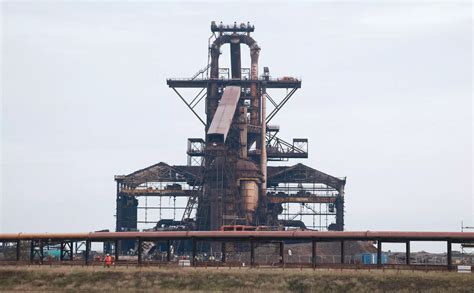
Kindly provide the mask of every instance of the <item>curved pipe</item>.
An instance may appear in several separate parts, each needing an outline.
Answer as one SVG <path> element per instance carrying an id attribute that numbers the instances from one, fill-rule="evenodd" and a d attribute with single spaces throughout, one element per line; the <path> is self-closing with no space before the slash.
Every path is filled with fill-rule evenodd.
<path id="1" fill-rule="evenodd" d="M 233 35 L 222 35 L 216 38 L 210 48 L 211 57 L 210 72 L 210 79 L 219 79 L 219 64 L 220 48 L 223 44 L 235 42 L 238 37 L 238 42 L 245 44 L 250 48 L 251 62 L 251 79 L 254 80 L 258 79 L 258 59 L 260 48 L 257 43 L 252 37 L 245 35 L 231 34 Z M 217 108 L 218 103 L 217 98 L 217 83 L 211 82 L 208 92 L 209 98 L 207 113 L 208 125 L 212 119 Z M 252 106 L 250 113 L 251 119 L 251 124 L 258 125 L 258 113 L 257 84 L 252 82 L 251 87 L 251 94 L 253 98 L 251 102 Z"/>

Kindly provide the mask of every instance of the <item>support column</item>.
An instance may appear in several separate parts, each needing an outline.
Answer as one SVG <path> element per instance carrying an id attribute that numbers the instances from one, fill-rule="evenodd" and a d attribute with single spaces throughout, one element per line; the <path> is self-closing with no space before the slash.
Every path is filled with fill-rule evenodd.
<path id="1" fill-rule="evenodd" d="M 253 239 L 251 237 L 250 242 L 250 263 L 251 267 L 253 267 L 255 263 L 255 244 Z"/>
<path id="2" fill-rule="evenodd" d="M 382 243 L 379 239 L 377 242 L 377 267 L 380 268 L 382 267 Z"/>
<path id="3" fill-rule="evenodd" d="M 170 262 L 171 260 L 171 241 L 169 240 L 167 240 L 167 262 Z"/>
<path id="4" fill-rule="evenodd" d="M 410 265 L 410 241 L 406 241 L 406 265 Z"/>
<path id="5" fill-rule="evenodd" d="M 191 262 L 192 266 L 195 266 L 196 264 L 196 259 L 195 261 L 196 255 L 196 241 L 194 237 L 193 236 L 191 240 L 192 242 L 192 254 L 191 258 L 192 256 Z"/>
<path id="6" fill-rule="evenodd" d="M 91 244 L 90 240 L 86 240 L 86 242 L 85 249 L 86 247 L 85 254 L 85 260 L 84 258 L 85 265 L 89 265 L 89 259 Z"/>
<path id="7" fill-rule="evenodd" d="M 39 240 L 38 242 L 39 246 L 39 250 L 40 264 L 43 264 L 44 254 L 44 252 L 42 240 Z"/>
<path id="8" fill-rule="evenodd" d="M 119 241 L 117 238 L 114 243 L 114 248 L 115 260 L 116 264 L 119 259 L 119 255 L 120 251 L 119 246 Z"/>
<path id="9" fill-rule="evenodd" d="M 222 252 L 221 262 L 224 263 L 226 262 L 226 244 L 225 242 L 221 242 L 221 254 Z"/>
<path id="10" fill-rule="evenodd" d="M 262 199 L 265 199 L 267 195 L 267 160 L 266 137 L 266 100 L 267 96 L 265 92 L 261 97 L 261 135 L 260 140 L 261 138 L 261 150 L 260 169 L 262 173 L 261 193 L 260 196 Z M 267 200 L 263 200 L 264 203 Z"/>
<path id="11" fill-rule="evenodd" d="M 74 257 L 73 254 L 74 256 L 74 245 L 73 241 L 70 241 L 70 254 L 69 258 L 70 256 L 70 261 L 73 261 Z"/>
<path id="12" fill-rule="evenodd" d="M 345 242 L 343 241 L 341 241 L 340 250 L 341 248 L 340 254 L 341 258 L 340 263 L 343 264 L 345 263 L 344 258 L 345 258 L 344 245 Z"/>
<path id="13" fill-rule="evenodd" d="M 16 242 L 16 261 L 20 261 L 21 255 L 21 242 L 22 241 L 18 240 Z"/>
<path id="14" fill-rule="evenodd" d="M 142 255 L 143 253 L 142 240 L 140 237 L 138 240 L 138 264 L 142 264 Z"/>
<path id="15" fill-rule="evenodd" d="M 339 231 L 343 231 L 344 229 L 344 186 L 343 186 L 339 188 L 339 193 L 337 197 L 336 198 L 335 206 L 336 210 L 336 230 Z"/>
<path id="16" fill-rule="evenodd" d="M 60 244 L 60 261 L 63 261 L 64 257 L 64 245 L 65 245 L 64 241 L 61 241 Z"/>
<path id="17" fill-rule="evenodd" d="M 316 242 L 313 238 L 312 243 L 312 264 L 313 270 L 316 266 L 316 251 L 317 245 L 316 247 Z"/>
<path id="18" fill-rule="evenodd" d="M 449 271 L 452 270 L 452 244 L 451 240 L 448 240 L 447 243 L 447 267 Z"/>
<path id="19" fill-rule="evenodd" d="M 34 261 L 35 247 L 35 240 L 31 240 L 30 245 L 30 262 L 32 263 Z"/>
<path id="20" fill-rule="evenodd" d="M 283 267 L 285 263 L 284 256 L 284 241 L 282 241 L 279 243 L 280 259 L 280 263 Z"/>

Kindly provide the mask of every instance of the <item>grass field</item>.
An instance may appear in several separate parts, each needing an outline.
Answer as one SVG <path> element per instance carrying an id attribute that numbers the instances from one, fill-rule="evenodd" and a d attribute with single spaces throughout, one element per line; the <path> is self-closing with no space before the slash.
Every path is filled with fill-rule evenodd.
<path id="1" fill-rule="evenodd" d="M 276 269 L 222 268 L 218 269 L 192 268 L 154 268 L 120 267 L 107 269 L 100 267 L 67 267 L 63 266 L 53 267 L 24 266 L 20 267 L 0 267 L 0 291 L 55 291 L 59 290 L 78 291 L 144 291 L 177 292 L 195 291 L 208 292 L 212 291 L 249 292 L 369 292 L 474 292 L 474 274 L 459 274 L 454 272 L 386 271 L 325 270 L 297 269 Z"/>

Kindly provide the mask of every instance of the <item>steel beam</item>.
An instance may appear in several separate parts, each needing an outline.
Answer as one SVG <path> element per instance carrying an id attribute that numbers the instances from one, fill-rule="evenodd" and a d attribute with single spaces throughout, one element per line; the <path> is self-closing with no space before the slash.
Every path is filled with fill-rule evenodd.
<path id="1" fill-rule="evenodd" d="M 142 260 L 143 248 L 143 241 L 140 237 L 138 240 L 138 264 L 142 264 Z"/>
<path id="2" fill-rule="evenodd" d="M 60 261 L 63 261 L 64 257 L 64 241 L 61 241 L 60 244 Z"/>
<path id="3" fill-rule="evenodd" d="M 312 265 L 313 269 L 316 268 L 316 261 L 317 253 L 316 251 L 317 247 L 316 242 L 313 238 L 312 243 Z"/>
<path id="4" fill-rule="evenodd" d="M 73 241 L 70 241 L 70 257 L 69 255 L 70 261 L 72 261 L 74 260 L 74 245 Z"/>
<path id="5" fill-rule="evenodd" d="M 245 87 L 250 87 L 251 83 L 256 83 L 257 87 L 261 87 L 265 81 L 265 88 L 275 88 L 286 89 L 301 88 L 301 80 L 281 80 L 271 79 L 267 81 L 262 79 L 256 80 L 249 79 L 245 80 L 245 79 L 236 80 L 228 79 L 211 78 L 209 79 L 167 79 L 167 83 L 169 87 L 174 88 L 205 88 L 211 83 L 213 83 L 220 87 L 223 87 L 231 85 L 235 85 Z"/>
<path id="6" fill-rule="evenodd" d="M 16 242 L 16 261 L 20 261 L 21 255 L 21 242 L 22 241 L 18 240 Z"/>
<path id="7" fill-rule="evenodd" d="M 116 263 L 119 259 L 119 255 L 120 251 L 119 246 L 119 241 L 117 238 L 114 242 L 114 255 L 115 261 Z"/>
<path id="8" fill-rule="evenodd" d="M 345 242 L 343 241 L 341 241 L 340 244 L 340 254 L 341 258 L 340 263 L 343 264 L 344 264 L 344 260 L 345 256 L 344 247 Z"/>
<path id="9" fill-rule="evenodd" d="M 380 268 L 382 267 L 382 242 L 381 240 L 377 240 L 377 267 Z"/>
<path id="10" fill-rule="evenodd" d="M 192 243 L 192 253 L 191 258 L 192 256 L 191 262 L 192 266 L 195 266 L 196 264 L 196 240 L 193 236 L 191 239 Z"/>
<path id="11" fill-rule="evenodd" d="M 452 270 L 452 243 L 449 239 L 447 242 L 447 267 L 449 271 Z"/>
<path id="12" fill-rule="evenodd" d="M 31 240 L 30 243 L 30 261 L 32 264 L 34 260 L 35 248 L 35 244 L 36 240 Z"/>
<path id="13" fill-rule="evenodd" d="M 226 242 L 221 242 L 221 254 L 222 254 L 221 258 L 221 262 L 224 263 L 226 262 Z"/>
<path id="14" fill-rule="evenodd" d="M 170 262 L 171 258 L 171 241 L 169 240 L 167 240 L 167 262 Z"/>
<path id="15" fill-rule="evenodd" d="M 410 241 L 406 241 L 406 264 L 409 265 L 410 265 Z"/>
<path id="16" fill-rule="evenodd" d="M 179 97 L 186 105 L 199 120 L 205 127 L 206 125 L 206 124 L 203 120 L 196 112 L 193 108 L 182 96 L 174 87 L 171 87 L 176 93 Z"/>
<path id="17" fill-rule="evenodd" d="M 255 264 L 255 240 L 252 238 L 250 238 L 250 264 L 252 268 Z"/>
<path id="18" fill-rule="evenodd" d="M 282 241 L 279 243 L 280 259 L 280 263 L 283 267 L 285 263 L 284 254 L 284 241 Z"/>
<path id="19" fill-rule="evenodd" d="M 91 246 L 91 242 L 90 240 L 86 240 L 85 249 L 86 249 L 85 252 L 84 261 L 86 266 L 89 265 L 89 258 Z"/>

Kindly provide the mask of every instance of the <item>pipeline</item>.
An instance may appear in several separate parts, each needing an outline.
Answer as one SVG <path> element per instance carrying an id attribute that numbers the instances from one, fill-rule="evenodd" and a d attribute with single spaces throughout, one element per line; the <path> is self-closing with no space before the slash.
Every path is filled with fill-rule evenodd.
<path id="1" fill-rule="evenodd" d="M 406 241 L 452 241 L 453 243 L 470 242 L 474 242 L 474 232 L 413 232 L 391 231 L 303 231 L 296 231 L 172 231 L 150 232 L 100 232 L 78 233 L 20 233 L 0 234 L 0 242 L 23 240 L 88 240 L 93 241 L 135 239 L 183 239 L 214 240 L 237 239 L 241 240 L 250 239 L 283 240 L 297 239 L 302 240 L 310 240 L 315 239 L 321 241 L 356 240 Z"/>

